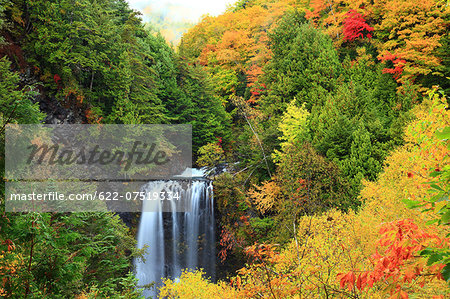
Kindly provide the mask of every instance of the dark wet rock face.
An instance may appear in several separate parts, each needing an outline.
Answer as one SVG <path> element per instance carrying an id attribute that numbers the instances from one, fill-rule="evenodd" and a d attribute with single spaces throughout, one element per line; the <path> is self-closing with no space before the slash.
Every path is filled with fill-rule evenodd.
<path id="1" fill-rule="evenodd" d="M 64 108 L 61 105 L 54 97 L 48 99 L 40 102 L 40 109 L 47 114 L 47 116 L 44 121 L 47 124 L 68 124 L 81 123 L 82 119 L 78 117 L 78 120 L 74 112 Z"/>
<path id="2" fill-rule="evenodd" d="M 30 68 L 28 68 L 20 73 L 21 85 L 29 87 L 32 91 L 31 101 L 34 103 L 38 103 L 41 111 L 47 115 L 42 123 L 49 124 L 78 124 L 87 122 L 84 112 L 86 105 L 75 105 L 73 100 L 65 98 L 58 98 L 53 95 L 54 91 L 48 90 L 38 78 L 32 73 Z"/>

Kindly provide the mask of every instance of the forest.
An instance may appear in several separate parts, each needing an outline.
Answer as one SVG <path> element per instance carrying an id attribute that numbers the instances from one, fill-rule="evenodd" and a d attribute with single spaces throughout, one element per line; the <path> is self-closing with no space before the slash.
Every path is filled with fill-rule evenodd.
<path id="1" fill-rule="evenodd" d="M 178 46 L 170 45 L 155 28 L 143 22 L 140 13 L 132 9 L 125 0 L 0 0 L 0 161 L 2 180 L 0 191 L 0 298 L 145 298 L 135 276 L 133 260 L 144 254 L 136 245 L 136 233 L 139 216 L 114 213 L 13 213 L 5 211 L 5 128 L 7 124 L 191 124 L 194 166 L 212 171 L 217 233 L 217 279 L 210 278 L 202 269 L 184 270 L 179 278 L 166 277 L 157 288 L 161 298 L 449 298 L 450 294 L 450 109 L 450 3 L 445 0 L 239 0 L 218 16 L 206 15 L 183 35 Z"/>

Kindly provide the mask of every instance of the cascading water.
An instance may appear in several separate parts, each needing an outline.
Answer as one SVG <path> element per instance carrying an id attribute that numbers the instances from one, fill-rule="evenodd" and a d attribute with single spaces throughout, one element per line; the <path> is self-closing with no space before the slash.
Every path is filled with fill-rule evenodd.
<path id="1" fill-rule="evenodd" d="M 176 201 L 171 201 L 170 206 L 171 212 L 164 212 L 159 201 L 144 201 L 138 233 L 138 248 L 148 247 L 144 256 L 145 262 L 141 260 L 135 260 L 136 276 L 139 280 L 138 285 L 143 286 L 155 282 L 156 286 L 160 285 L 162 276 L 174 279 L 180 276 L 183 269 L 191 269 L 202 268 L 214 281 L 216 260 L 215 249 L 215 226 L 212 182 L 201 178 L 193 178 L 190 184 L 183 184 L 181 180 L 157 181 L 150 182 L 144 186 L 143 190 L 150 193 L 168 191 L 186 196 L 190 196 L 191 208 L 189 212 L 176 212 Z M 158 293 L 156 289 L 144 290 L 145 297 L 157 297 Z M 149 210 L 153 212 L 144 212 Z"/>

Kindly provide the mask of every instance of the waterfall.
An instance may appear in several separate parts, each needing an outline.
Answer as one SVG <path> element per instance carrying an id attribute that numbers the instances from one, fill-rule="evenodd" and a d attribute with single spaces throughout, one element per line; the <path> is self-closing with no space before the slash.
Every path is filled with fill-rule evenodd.
<path id="1" fill-rule="evenodd" d="M 201 267 L 211 279 L 215 279 L 216 256 L 215 251 L 215 226 L 212 182 L 201 178 L 197 179 L 193 178 L 188 185 L 180 180 L 156 181 L 149 182 L 142 189 L 147 192 L 156 192 L 167 191 L 176 192 L 190 198 L 191 208 L 188 212 L 176 212 L 176 202 L 172 200 L 164 210 L 160 201 L 144 201 L 137 239 L 138 248 L 148 247 L 144 256 L 145 262 L 139 259 L 135 261 L 136 276 L 138 280 L 138 286 L 144 286 L 155 281 L 156 286 L 160 286 L 162 276 L 174 279 L 180 276 L 183 269 L 194 270 Z M 158 294 L 156 288 L 143 291 L 146 298 L 151 297 L 156 298 Z M 172 212 L 163 212 L 168 210 Z"/>

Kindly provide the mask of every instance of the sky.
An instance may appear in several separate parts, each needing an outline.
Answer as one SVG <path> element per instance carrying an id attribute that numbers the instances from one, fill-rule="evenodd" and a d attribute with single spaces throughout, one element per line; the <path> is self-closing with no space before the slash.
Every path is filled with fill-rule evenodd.
<path id="1" fill-rule="evenodd" d="M 141 12 L 144 22 L 148 22 L 153 24 L 156 30 L 160 31 L 167 40 L 175 44 L 179 42 L 181 36 L 187 29 L 200 20 L 201 16 L 208 14 L 214 16 L 216 16 L 224 12 L 229 4 L 236 2 L 236 0 L 151 0 L 128 0 L 130 7 Z"/>

